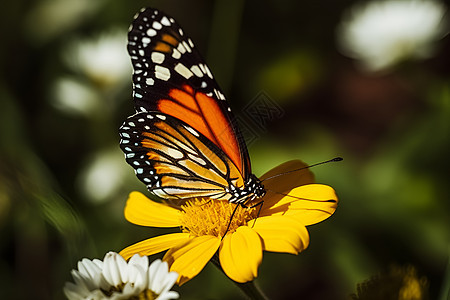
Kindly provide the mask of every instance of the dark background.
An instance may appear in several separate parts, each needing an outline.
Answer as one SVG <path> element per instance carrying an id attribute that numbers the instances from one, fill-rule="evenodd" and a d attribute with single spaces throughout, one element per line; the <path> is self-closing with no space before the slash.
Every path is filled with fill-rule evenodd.
<path id="1" fill-rule="evenodd" d="M 338 51 L 336 28 L 354 1 L 183 1 L 179 0 L 159 1 L 17 0 L 0 3 L 1 66 L 0 83 L 0 266 L 1 299 L 61 299 L 64 282 L 71 280 L 70 271 L 82 257 L 102 258 L 108 250 L 119 251 L 132 243 L 166 232 L 160 229 L 143 228 L 127 223 L 122 214 L 129 191 L 146 189 L 135 177 L 118 147 L 118 127 L 132 111 L 130 62 L 126 54 L 126 31 L 135 13 L 143 6 L 153 6 L 170 14 L 178 21 L 200 50 L 236 113 L 247 139 L 254 173 L 258 175 L 287 160 L 300 159 L 310 164 L 340 156 L 345 157 L 343 162 L 314 167 L 317 181 L 334 187 L 340 200 L 336 213 L 323 223 L 309 227 L 311 243 L 308 249 L 297 256 L 265 252 L 257 282 L 271 299 L 347 299 L 356 289 L 356 284 L 394 265 L 415 267 L 419 275 L 427 278 L 431 300 L 445 292 L 445 275 L 448 281 L 449 236 L 450 104 L 450 41 L 448 36 L 438 41 L 433 56 L 420 60 L 408 59 L 387 71 L 374 73 L 363 71 L 355 60 L 346 57 Z M 195 279 L 177 288 L 183 299 L 227 299 L 242 297 L 239 290 L 214 267 L 208 265 Z M 100 53 L 87 48 L 104 43 L 104 36 L 116 36 L 116 46 Z M 103 57 L 117 52 L 106 65 L 113 70 L 102 72 L 88 69 Z M 252 119 L 248 113 L 266 103 L 264 121 Z M 80 58 L 81 47 L 88 53 Z"/>

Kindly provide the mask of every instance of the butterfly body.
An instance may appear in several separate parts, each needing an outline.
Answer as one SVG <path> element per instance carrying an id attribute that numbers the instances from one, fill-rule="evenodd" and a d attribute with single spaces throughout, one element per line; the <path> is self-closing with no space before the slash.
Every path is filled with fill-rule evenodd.
<path id="1" fill-rule="evenodd" d="M 136 114 L 128 118 L 120 128 L 121 148 L 124 152 L 128 163 L 134 168 L 137 176 L 153 194 L 164 199 L 176 199 L 181 200 L 198 197 L 224 200 L 244 206 L 265 194 L 264 187 L 257 177 L 251 173 L 251 165 L 247 149 L 228 103 L 209 69 L 196 49 L 191 39 L 185 36 L 184 32 L 174 19 L 157 10 L 148 8 L 143 10 L 135 16 L 128 35 L 128 50 L 133 66 L 133 97 L 135 104 Z"/>

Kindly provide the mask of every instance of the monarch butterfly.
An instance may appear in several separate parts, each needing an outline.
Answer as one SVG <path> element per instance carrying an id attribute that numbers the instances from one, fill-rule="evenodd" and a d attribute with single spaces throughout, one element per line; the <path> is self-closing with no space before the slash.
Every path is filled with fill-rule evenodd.
<path id="1" fill-rule="evenodd" d="M 126 160 L 134 169 L 137 176 L 147 187 L 150 192 L 163 199 L 178 200 L 200 197 L 224 200 L 244 206 L 257 198 L 263 197 L 266 191 L 262 183 L 251 171 L 251 164 L 247 148 L 225 97 L 191 39 L 185 35 L 182 29 L 173 18 L 156 9 L 144 8 L 136 15 L 128 33 L 128 50 L 133 66 L 133 96 L 136 113 L 128 118 L 120 128 L 120 145 L 126 156 Z"/>
<path id="2" fill-rule="evenodd" d="M 154 195 L 165 199 L 185 199 L 199 197 L 228 200 L 230 203 L 243 204 L 264 196 L 265 190 L 258 178 L 251 173 L 251 166 L 248 151 L 223 93 L 190 38 L 185 35 L 181 27 L 169 16 L 156 9 L 147 8 L 140 11 L 135 17 L 128 34 L 128 50 L 133 66 L 133 96 L 137 113 L 128 118 L 120 128 L 121 148 L 125 153 L 127 162 L 134 168 L 137 176 Z"/>

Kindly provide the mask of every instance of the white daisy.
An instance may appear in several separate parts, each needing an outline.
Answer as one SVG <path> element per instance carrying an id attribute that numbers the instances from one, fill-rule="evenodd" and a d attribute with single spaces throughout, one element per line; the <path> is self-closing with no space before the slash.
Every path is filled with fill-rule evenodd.
<path id="1" fill-rule="evenodd" d="M 160 300 L 177 299 L 180 295 L 176 292 L 170 290 L 178 278 L 177 272 L 169 272 L 167 263 L 160 260 L 156 260 L 149 266 L 148 257 L 136 254 L 130 259 L 128 263 L 118 254 L 114 252 L 110 252 L 105 255 L 103 262 L 97 259 L 91 260 L 85 258 L 78 263 L 78 270 L 73 270 L 72 274 L 75 283 L 67 282 L 64 288 L 64 292 L 68 299 L 73 300 L 83 299 L 87 300 L 108 299 L 114 300 L 125 299 L 147 299 Z"/>
<path id="2" fill-rule="evenodd" d="M 100 86 L 109 89 L 118 85 L 122 85 L 128 82 L 132 72 L 131 67 L 131 63 L 126 50 L 127 37 L 127 33 L 124 31 L 113 29 L 103 33 L 98 36 L 91 39 L 77 40 L 70 43 L 68 48 L 64 55 L 67 64 L 73 69 L 80 72 L 94 82 Z"/>
<path id="3" fill-rule="evenodd" d="M 96 117 L 98 113 L 104 111 L 104 103 L 97 92 L 81 81 L 73 77 L 62 77 L 57 80 L 54 85 L 53 91 L 52 104 L 58 109 L 68 114 L 89 116 L 92 117 Z"/>
<path id="4" fill-rule="evenodd" d="M 365 68 L 371 71 L 377 71 L 389 68 L 401 61 L 412 58 L 416 59 L 429 57 L 433 52 L 434 44 L 446 34 L 448 30 L 444 21 L 444 16 L 446 12 L 446 6 L 436 0 L 387 0 L 358 3 L 345 13 L 337 32 L 337 39 L 342 52 L 348 56 L 359 60 Z"/>
<path id="5" fill-rule="evenodd" d="M 117 195 L 124 182 L 129 174 L 125 168 L 123 168 L 123 155 L 118 148 L 109 148 L 100 150 L 89 158 L 85 163 L 81 172 L 78 177 L 77 185 L 84 195 L 86 199 L 98 204 L 114 199 L 114 195 Z"/>

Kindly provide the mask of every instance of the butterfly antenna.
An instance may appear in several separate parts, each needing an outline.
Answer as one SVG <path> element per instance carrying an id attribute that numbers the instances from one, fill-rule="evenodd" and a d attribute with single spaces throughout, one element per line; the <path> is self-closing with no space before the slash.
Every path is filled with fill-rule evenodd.
<path id="1" fill-rule="evenodd" d="M 261 180 L 261 182 L 278 177 L 284 175 L 299 171 L 305 169 L 306 169 L 320 165 L 332 162 L 338 162 L 343 160 L 343 158 L 341 157 L 336 157 L 334 158 L 326 161 L 320 162 L 315 164 L 300 168 L 277 174 Z"/>
<path id="2" fill-rule="evenodd" d="M 334 200 L 319 200 L 304 198 L 291 195 L 290 195 L 286 193 L 276 191 L 268 189 L 265 190 L 268 191 L 272 193 L 282 195 L 282 196 L 294 198 L 299 200 L 315 202 L 337 202 Z"/>

